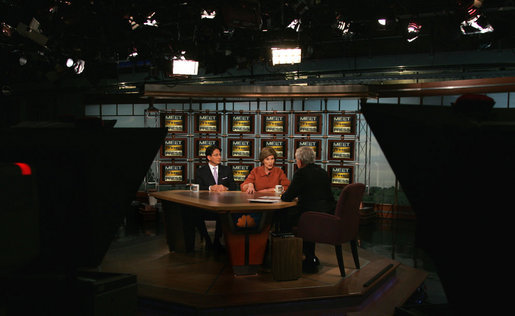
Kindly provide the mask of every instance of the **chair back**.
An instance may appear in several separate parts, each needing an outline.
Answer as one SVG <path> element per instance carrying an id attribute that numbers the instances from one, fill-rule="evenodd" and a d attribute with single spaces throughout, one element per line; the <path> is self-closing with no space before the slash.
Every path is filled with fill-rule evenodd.
<path id="1" fill-rule="evenodd" d="M 365 185 L 361 183 L 352 183 L 344 187 L 340 194 L 335 211 L 335 216 L 339 217 L 342 224 L 345 228 L 342 232 L 346 235 L 342 239 L 351 240 L 357 236 L 359 228 L 359 211 L 365 189 Z"/>

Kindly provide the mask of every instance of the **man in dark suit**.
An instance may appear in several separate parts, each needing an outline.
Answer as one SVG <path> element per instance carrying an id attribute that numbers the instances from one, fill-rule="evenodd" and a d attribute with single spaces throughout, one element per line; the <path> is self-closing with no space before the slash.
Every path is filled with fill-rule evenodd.
<path id="1" fill-rule="evenodd" d="M 207 148 L 206 151 L 207 164 L 198 168 L 194 182 L 199 185 L 199 190 L 207 190 L 219 192 L 230 190 L 236 190 L 236 184 L 233 177 L 232 168 L 228 166 L 221 165 L 222 156 L 220 147 L 212 145 Z M 206 240 L 206 248 L 213 248 L 219 252 L 222 248 L 220 240 L 222 234 L 220 221 L 217 215 L 211 212 L 203 211 L 199 217 L 200 221 L 196 223 L 196 225 L 200 233 Z M 205 219 L 212 220 L 216 220 L 216 226 L 214 240 L 212 244 L 204 222 Z"/>
<path id="2" fill-rule="evenodd" d="M 311 147 L 299 147 L 295 153 L 296 162 L 298 169 L 294 174 L 290 185 L 281 197 L 282 201 L 291 201 L 298 197 L 297 209 L 290 220 L 289 227 L 296 226 L 296 225 L 301 214 L 308 211 L 312 211 L 323 212 L 333 214 L 336 204 L 331 188 L 331 180 L 327 172 L 319 166 L 315 164 L 315 153 Z M 319 261 L 315 254 L 315 242 L 303 241 L 303 251 L 306 258 L 303 260 L 303 271 L 307 273 L 315 273 L 318 269 Z"/>
<path id="3" fill-rule="evenodd" d="M 236 184 L 233 177 L 232 168 L 228 166 L 221 165 L 221 151 L 219 147 L 212 145 L 207 148 L 206 151 L 207 164 L 198 168 L 195 179 L 195 183 L 199 185 L 199 189 L 202 190 L 219 191 L 236 190 Z"/>

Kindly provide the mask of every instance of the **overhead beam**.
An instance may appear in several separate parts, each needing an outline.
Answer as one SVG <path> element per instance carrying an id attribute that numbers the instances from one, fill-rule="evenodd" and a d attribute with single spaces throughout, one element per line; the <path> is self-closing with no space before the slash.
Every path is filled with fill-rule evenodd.
<path id="1" fill-rule="evenodd" d="M 204 85 L 180 85 L 172 86 L 165 84 L 146 84 L 145 87 L 144 95 L 159 98 L 166 98 L 175 97 L 182 98 L 187 97 L 191 98 L 206 97 L 235 98 L 305 98 L 350 97 L 357 98 L 369 96 L 369 91 L 367 85 L 338 85 L 316 86 L 252 86 L 248 85 L 236 86 Z"/>

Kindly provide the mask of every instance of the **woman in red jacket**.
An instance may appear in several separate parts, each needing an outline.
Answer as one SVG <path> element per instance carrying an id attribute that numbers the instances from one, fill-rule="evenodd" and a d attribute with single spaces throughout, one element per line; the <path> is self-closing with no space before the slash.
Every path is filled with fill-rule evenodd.
<path id="1" fill-rule="evenodd" d="M 274 166 L 277 156 L 277 155 L 274 149 L 270 147 L 264 147 L 260 153 L 260 160 L 262 165 L 253 169 L 242 184 L 240 185 L 241 191 L 249 193 L 260 192 L 273 192 L 276 185 L 282 185 L 285 192 L 288 187 L 290 182 L 282 169 Z"/>

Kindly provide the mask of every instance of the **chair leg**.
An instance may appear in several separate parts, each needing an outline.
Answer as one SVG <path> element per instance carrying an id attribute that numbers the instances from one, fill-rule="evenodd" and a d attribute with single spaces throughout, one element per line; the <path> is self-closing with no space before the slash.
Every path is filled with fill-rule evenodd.
<path id="1" fill-rule="evenodd" d="M 341 276 L 344 277 L 345 277 L 345 272 L 343 259 L 342 252 L 342 247 L 340 243 L 339 245 L 335 245 L 335 251 L 339 267 Z"/>
<path id="2" fill-rule="evenodd" d="M 352 255 L 354 260 L 355 266 L 358 269 L 360 269 L 360 265 L 358 253 L 357 240 L 351 240 L 350 242 Z"/>

